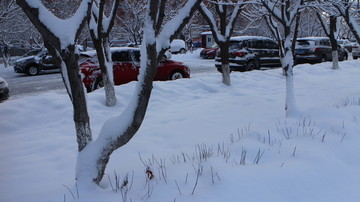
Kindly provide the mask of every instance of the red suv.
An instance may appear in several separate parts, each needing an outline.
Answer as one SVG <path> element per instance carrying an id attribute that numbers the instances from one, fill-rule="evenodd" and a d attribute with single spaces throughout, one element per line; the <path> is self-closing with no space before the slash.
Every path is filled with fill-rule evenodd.
<path id="1" fill-rule="evenodd" d="M 114 84 L 117 85 L 125 84 L 126 83 L 137 80 L 139 72 L 140 64 L 140 49 L 138 48 L 121 47 L 111 48 L 113 66 L 113 70 Z M 103 86 L 100 67 L 98 65 L 97 57 L 95 51 L 81 53 L 80 66 L 81 73 L 85 76 L 83 78 L 83 82 L 88 92 L 92 91 Z M 156 75 L 154 79 L 160 81 L 173 80 L 181 78 L 190 78 L 190 70 L 187 66 L 182 63 L 167 59 L 163 59 L 159 63 Z"/>

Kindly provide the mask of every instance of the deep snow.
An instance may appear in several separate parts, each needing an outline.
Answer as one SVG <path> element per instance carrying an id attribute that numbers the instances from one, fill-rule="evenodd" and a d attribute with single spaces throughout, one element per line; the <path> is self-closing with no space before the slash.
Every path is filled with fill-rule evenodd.
<path id="1" fill-rule="evenodd" d="M 73 200 L 72 193 L 78 201 L 86 202 L 101 201 L 123 201 L 121 191 L 113 192 L 111 186 L 115 186 L 115 173 L 119 176 L 121 186 L 125 177 L 129 175 L 129 184 L 121 190 L 129 189 L 126 197 L 128 201 L 151 201 L 155 202 L 180 201 L 212 202 L 225 201 L 358 201 L 360 197 L 360 149 L 360 86 L 360 60 L 340 62 L 340 70 L 331 70 L 331 62 L 313 65 L 305 64 L 294 67 L 294 83 L 297 106 L 300 112 L 296 118 L 285 118 L 285 80 L 280 69 L 246 72 L 231 72 L 232 86 L 228 87 L 221 83 L 221 74 L 214 71 L 214 61 L 200 59 L 197 52 L 184 55 L 173 55 L 173 59 L 183 61 L 193 69 L 205 69 L 204 73 L 192 75 L 191 79 L 161 82 L 154 82 L 154 87 L 146 117 L 139 131 L 131 141 L 113 154 L 108 165 L 106 175 L 101 184 L 102 189 L 86 190 L 79 188 L 78 200 L 74 177 L 77 152 L 76 138 L 72 118 L 72 108 L 70 100 L 63 90 L 59 90 L 8 100 L 0 104 L 0 179 L 0 202 L 60 202 Z M 117 105 L 111 108 L 105 107 L 104 90 L 98 90 L 87 95 L 92 129 L 95 136 L 99 133 L 101 126 L 107 118 L 119 115 L 127 105 L 134 91 L 136 82 L 116 87 Z M 151 181 L 146 176 L 147 165 L 155 176 Z M 0 66 L 0 75 L 10 70 Z M 208 67 L 212 72 L 205 72 Z M 198 181 L 195 187 L 198 172 Z"/>

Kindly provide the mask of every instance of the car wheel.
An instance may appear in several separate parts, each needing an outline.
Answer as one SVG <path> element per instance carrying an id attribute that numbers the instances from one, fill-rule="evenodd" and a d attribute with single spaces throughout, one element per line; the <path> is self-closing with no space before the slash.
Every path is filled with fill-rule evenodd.
<path id="1" fill-rule="evenodd" d="M 97 89 L 104 87 L 104 83 L 102 78 L 98 78 L 93 84 L 91 90 L 91 92 Z"/>
<path id="2" fill-rule="evenodd" d="M 251 60 L 247 62 L 246 67 L 246 71 L 250 71 L 253 70 L 258 69 L 258 66 L 256 62 L 257 61 Z"/>
<path id="3" fill-rule="evenodd" d="M 183 74 L 179 71 L 176 71 L 172 72 L 169 78 L 169 80 L 174 80 L 184 78 Z"/>
<path id="4" fill-rule="evenodd" d="M 353 59 L 357 60 L 359 58 L 357 57 L 353 57 Z"/>
<path id="5" fill-rule="evenodd" d="M 40 72 L 38 67 L 35 65 L 30 65 L 27 69 L 27 74 L 33 76 L 39 74 L 39 72 Z"/>
<path id="6" fill-rule="evenodd" d="M 180 54 L 185 54 L 186 52 L 186 50 L 182 48 L 180 51 Z"/>
<path id="7" fill-rule="evenodd" d="M 326 62 L 327 60 L 326 56 L 324 55 L 323 55 L 320 60 L 319 62 L 322 63 L 322 62 Z"/>

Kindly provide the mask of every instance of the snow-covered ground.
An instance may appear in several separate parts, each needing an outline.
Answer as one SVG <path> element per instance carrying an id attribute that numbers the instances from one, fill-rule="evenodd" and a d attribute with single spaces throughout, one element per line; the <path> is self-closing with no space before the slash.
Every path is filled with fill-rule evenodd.
<path id="1" fill-rule="evenodd" d="M 284 104 L 285 98 L 285 80 L 280 69 L 264 71 L 231 72 L 232 87 L 221 84 L 221 75 L 215 71 L 198 74 L 190 79 L 162 82 L 155 82 L 147 114 L 141 128 L 131 141 L 112 155 L 100 188 L 93 190 L 77 190 L 74 178 L 77 148 L 70 100 L 66 94 L 55 91 L 13 99 L 0 103 L 0 180 L 0 202 L 62 202 L 67 201 L 96 202 L 140 201 L 163 202 L 175 201 L 180 202 L 190 202 L 275 201 L 279 202 L 300 201 L 354 202 L 360 199 L 360 133 L 360 60 L 340 62 L 340 70 L 331 70 L 331 63 L 297 65 L 294 70 L 296 104 L 300 112 L 297 117 L 285 118 Z M 87 95 L 93 133 L 95 138 L 106 118 L 118 115 L 127 105 L 135 86 L 135 82 L 116 87 L 118 102 L 116 106 L 111 108 L 105 107 L 103 89 Z M 201 68 L 214 61 L 200 59 L 197 54 L 189 54 L 183 55 L 172 55 L 174 60 L 192 60 L 192 64 Z M 130 183 L 116 191 L 116 175 L 120 188 L 127 175 Z M 145 172 L 148 166 L 155 177 L 149 180 Z M 0 72 L 4 69 L 1 65 Z"/>

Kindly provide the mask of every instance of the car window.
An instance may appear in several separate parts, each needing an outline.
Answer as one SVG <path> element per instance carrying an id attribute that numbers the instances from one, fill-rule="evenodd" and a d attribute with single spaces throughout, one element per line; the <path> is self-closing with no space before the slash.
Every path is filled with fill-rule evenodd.
<path id="1" fill-rule="evenodd" d="M 270 40 L 266 40 L 266 43 L 265 44 L 268 49 L 278 49 L 278 44 L 274 41 Z"/>
<path id="2" fill-rule="evenodd" d="M 139 62 L 140 62 L 140 51 L 132 51 L 132 56 L 134 60 L 134 61 Z"/>
<path id="3" fill-rule="evenodd" d="M 131 59 L 130 55 L 128 51 L 116 51 L 118 52 L 113 52 L 112 55 L 112 61 L 114 62 L 118 62 L 131 61 Z"/>
<path id="4" fill-rule="evenodd" d="M 310 44 L 310 42 L 305 40 L 299 40 L 301 41 L 297 41 L 297 45 L 304 46 L 309 46 Z"/>
<path id="5" fill-rule="evenodd" d="M 329 46 L 330 46 L 330 40 L 321 40 L 320 43 L 320 45 Z"/>
<path id="6" fill-rule="evenodd" d="M 232 50 L 237 49 L 241 49 L 242 47 L 241 46 L 242 42 L 240 41 L 241 42 L 237 41 L 230 41 L 229 49 Z"/>
<path id="7" fill-rule="evenodd" d="M 265 41 L 263 40 L 250 40 L 252 41 L 248 41 L 248 46 L 249 48 L 262 49 L 266 47 L 265 45 Z"/>

